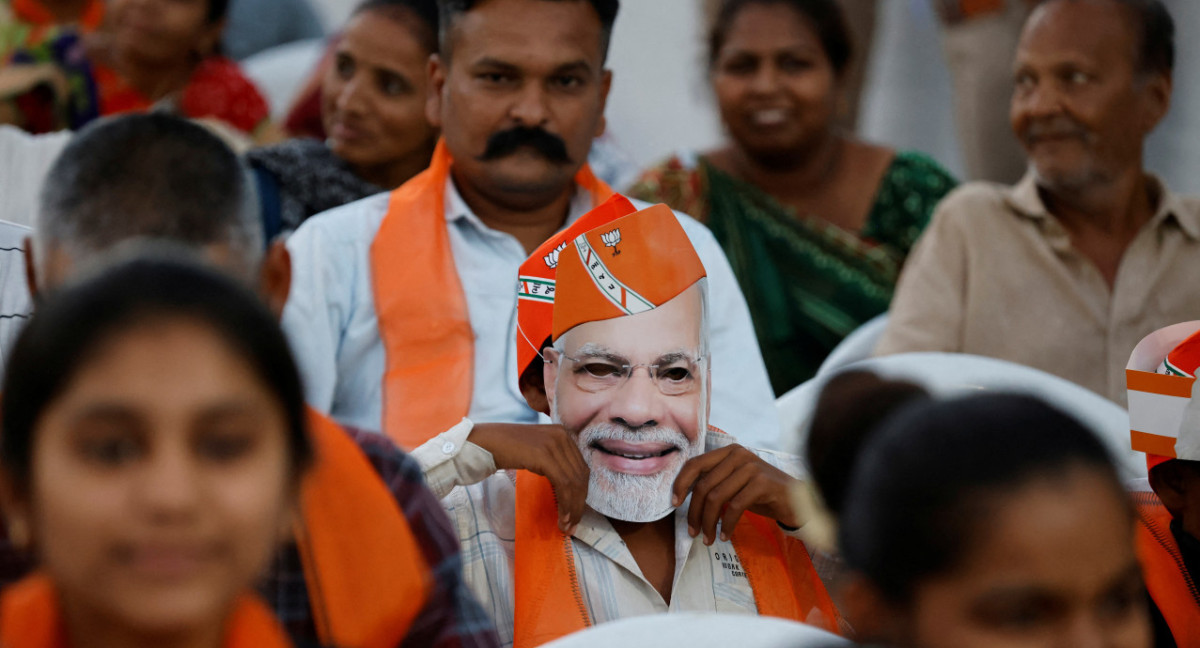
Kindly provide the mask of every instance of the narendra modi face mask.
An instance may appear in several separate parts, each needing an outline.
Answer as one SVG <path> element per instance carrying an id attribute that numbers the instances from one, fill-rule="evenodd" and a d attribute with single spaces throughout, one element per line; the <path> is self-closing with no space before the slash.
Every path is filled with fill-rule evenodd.
<path id="1" fill-rule="evenodd" d="M 655 521 L 671 512 L 671 488 L 684 462 L 703 452 L 707 421 L 708 367 L 705 270 L 673 213 L 663 205 L 613 220 L 554 247 L 558 254 L 550 321 L 553 347 L 545 350 L 545 380 L 555 419 L 573 433 L 591 470 L 588 505 L 607 517 L 638 522 Z M 530 321 L 519 317 L 522 327 Z"/>

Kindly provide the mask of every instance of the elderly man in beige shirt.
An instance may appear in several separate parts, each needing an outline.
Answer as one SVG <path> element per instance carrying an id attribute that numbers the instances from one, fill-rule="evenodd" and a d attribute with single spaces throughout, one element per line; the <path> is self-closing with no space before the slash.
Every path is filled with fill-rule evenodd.
<path id="1" fill-rule="evenodd" d="M 1200 200 L 1177 196 L 1143 169 L 1143 141 L 1169 110 L 1174 55 L 1172 19 L 1159 0 L 1048 0 L 1032 14 L 1024 29 L 1016 56 L 1011 118 L 1013 127 L 1029 157 L 1029 173 L 1015 188 L 983 183 L 967 184 L 943 200 L 901 277 L 877 355 L 914 351 L 951 351 L 984 355 L 1017 362 L 1053 373 L 1125 404 L 1124 364 L 1132 348 L 1143 336 L 1167 324 L 1200 318 Z"/>

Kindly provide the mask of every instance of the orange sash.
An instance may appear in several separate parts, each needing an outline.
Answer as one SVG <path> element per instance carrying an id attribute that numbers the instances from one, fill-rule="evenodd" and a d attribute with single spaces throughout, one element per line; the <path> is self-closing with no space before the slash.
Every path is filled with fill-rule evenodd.
<path id="1" fill-rule="evenodd" d="M 1145 582 L 1152 599 L 1164 617 L 1178 646 L 1200 646 L 1200 594 L 1186 567 L 1170 528 L 1171 516 L 1154 492 L 1134 492 L 1133 496 L 1138 512 L 1137 548 Z"/>
<path id="2" fill-rule="evenodd" d="M 338 424 L 310 409 L 309 425 L 318 461 L 302 483 L 302 518 L 295 527 L 317 630 L 323 644 L 345 648 L 391 648 L 400 644 L 429 596 L 433 578 L 420 547 L 394 497 L 361 450 Z"/>
<path id="3" fill-rule="evenodd" d="M 514 648 L 532 648 L 592 625 L 575 571 L 572 540 L 558 529 L 555 497 L 548 479 L 525 471 L 518 471 L 516 481 L 516 527 L 514 570 Z M 834 633 L 838 632 L 838 614 L 802 543 L 784 535 L 775 522 L 746 512 L 734 532 L 733 545 L 750 582 L 759 615 L 780 617 L 811 624 Z"/>
<path id="4" fill-rule="evenodd" d="M 438 142 L 430 167 L 391 193 L 388 211 L 371 246 L 371 271 L 378 326 L 386 357 L 383 391 L 383 431 L 404 449 L 413 449 L 467 416 L 472 398 L 474 339 L 465 296 L 451 251 L 444 215 L 444 191 L 453 161 L 443 141 Z M 596 206 L 615 193 L 584 165 L 575 177 L 576 183 L 590 192 Z"/>
<path id="5" fill-rule="evenodd" d="M 65 648 L 69 646 L 56 591 L 49 578 L 42 574 L 34 574 L 7 588 L 0 598 L 0 646 L 7 648 Z M 292 645 L 286 634 L 265 604 L 253 595 L 246 595 L 239 600 L 228 622 L 224 648 L 286 648 Z"/>

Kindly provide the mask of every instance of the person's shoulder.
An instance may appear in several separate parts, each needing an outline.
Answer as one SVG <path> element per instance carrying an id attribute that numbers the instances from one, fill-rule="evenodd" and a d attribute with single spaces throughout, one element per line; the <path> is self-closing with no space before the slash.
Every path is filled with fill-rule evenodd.
<path id="1" fill-rule="evenodd" d="M 703 179 L 699 164 L 699 156 L 691 152 L 679 152 L 643 170 L 636 181 L 631 185 L 626 193 L 632 197 L 656 203 L 665 203 L 677 210 L 689 210 L 703 189 Z"/>
<path id="2" fill-rule="evenodd" d="M 1200 219 L 1200 195 L 1190 194 L 1174 194 L 1174 199 L 1181 209 L 1186 210 L 1190 215 L 1194 215 Z"/>
<path id="3" fill-rule="evenodd" d="M 704 246 L 719 246 L 711 231 L 708 227 L 692 216 L 672 207 L 673 212 L 679 221 L 682 228 L 698 251 Z M 633 197 L 628 198 L 637 210 L 642 210 L 657 204 Z"/>
<path id="4" fill-rule="evenodd" d="M 959 185 L 958 179 L 947 169 L 932 157 L 922 152 L 909 150 L 902 150 L 896 152 L 887 174 L 888 181 L 916 186 L 928 192 L 946 194 Z"/>
<path id="5" fill-rule="evenodd" d="M 310 137 L 295 137 L 273 144 L 253 148 L 246 152 L 245 156 L 250 163 L 255 164 L 269 163 L 288 164 L 298 164 L 315 156 L 327 154 L 329 149 L 323 141 Z"/>
<path id="6" fill-rule="evenodd" d="M 681 151 L 676 152 L 643 170 L 639 177 L 644 178 L 652 178 L 672 174 L 684 174 L 697 172 L 698 166 L 698 157 L 694 152 Z"/>
<path id="7" fill-rule="evenodd" d="M 253 87 L 253 83 L 242 69 L 239 63 L 228 57 L 219 55 L 205 57 L 196 68 L 195 75 L 202 78 L 218 78 L 222 80 L 240 84 L 244 84 Z"/>
<path id="8" fill-rule="evenodd" d="M 192 118 L 217 117 L 245 133 L 252 133 L 269 118 L 269 106 L 261 91 L 244 72 L 238 63 L 224 56 L 217 55 L 205 58 L 198 66 L 186 88 L 182 100 L 183 113 Z"/>
<path id="9" fill-rule="evenodd" d="M 961 184 L 946 194 L 937 207 L 935 219 L 959 221 L 984 217 L 999 210 L 1010 211 L 1008 198 L 1012 191 L 1012 186 L 982 181 L 973 181 Z"/>
<path id="10" fill-rule="evenodd" d="M 339 425 L 356 444 L 367 458 L 378 475 L 384 482 L 393 485 L 398 481 L 411 484 L 414 489 L 424 484 L 422 468 L 417 460 L 399 447 L 388 437 L 379 433 L 367 431 L 340 424 Z"/>
<path id="11" fill-rule="evenodd" d="M 71 131 L 66 130 L 40 134 L 32 134 L 14 126 L 8 125 L 0 125 L 0 150 L 7 152 L 19 153 L 23 157 L 31 154 L 54 159 L 70 141 L 73 135 Z"/>
<path id="12" fill-rule="evenodd" d="M 342 244 L 355 244 L 364 247 L 369 247 L 387 213 L 391 194 L 386 191 L 317 214 L 306 220 L 291 237 L 298 239 L 314 237 L 329 243 Z"/>

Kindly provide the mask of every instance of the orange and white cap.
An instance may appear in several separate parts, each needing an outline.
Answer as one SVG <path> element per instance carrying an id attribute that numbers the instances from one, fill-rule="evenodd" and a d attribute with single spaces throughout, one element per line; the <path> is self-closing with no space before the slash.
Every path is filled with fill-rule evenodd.
<path id="1" fill-rule="evenodd" d="M 1126 370 L 1132 449 L 1147 453 L 1147 464 L 1150 469 L 1172 459 L 1200 461 L 1200 398 L 1194 398 L 1197 384 L 1196 373 L 1200 365 L 1200 321 L 1192 321 L 1166 327 L 1148 335 L 1133 350 Z"/>
<path id="2" fill-rule="evenodd" d="M 542 347 L 550 342 L 556 290 L 556 277 L 561 255 L 575 238 L 588 231 L 633 213 L 637 210 L 629 200 L 615 193 L 612 197 L 545 242 L 519 267 L 517 332 L 518 378 L 539 357 Z"/>
<path id="3" fill-rule="evenodd" d="M 621 218 L 577 237 L 560 254 L 552 327 L 554 340 L 580 324 L 633 315 L 651 310 L 663 305 L 706 276 L 704 266 L 674 213 L 667 206 L 659 204 Z"/>

